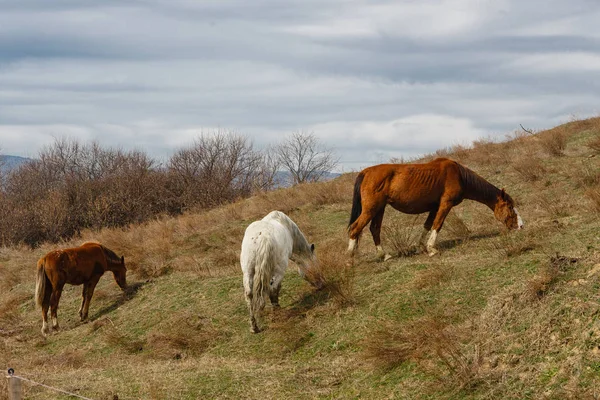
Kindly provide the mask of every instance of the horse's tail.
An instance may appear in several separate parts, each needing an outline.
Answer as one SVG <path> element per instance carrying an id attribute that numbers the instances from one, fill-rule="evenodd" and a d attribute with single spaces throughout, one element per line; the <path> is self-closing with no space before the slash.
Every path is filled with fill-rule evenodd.
<path id="1" fill-rule="evenodd" d="M 255 268 L 252 286 L 252 291 L 253 293 L 250 305 L 252 315 L 258 317 L 264 308 L 270 291 L 270 281 L 275 268 L 274 255 L 271 250 L 269 244 L 269 240 L 263 236 L 259 241 L 258 247 L 256 252 L 255 261 Z"/>
<path id="2" fill-rule="evenodd" d="M 45 297 L 47 277 L 45 271 L 45 263 L 46 257 L 43 257 L 38 260 L 37 265 L 37 269 L 35 291 L 35 299 L 37 306 L 42 307 L 44 298 Z"/>
<path id="3" fill-rule="evenodd" d="M 353 200 L 350 219 L 348 226 L 349 227 L 357 220 L 360 215 L 362 211 L 361 196 L 361 185 L 363 181 L 364 177 L 364 172 L 360 172 L 355 181 L 354 189 Z"/>

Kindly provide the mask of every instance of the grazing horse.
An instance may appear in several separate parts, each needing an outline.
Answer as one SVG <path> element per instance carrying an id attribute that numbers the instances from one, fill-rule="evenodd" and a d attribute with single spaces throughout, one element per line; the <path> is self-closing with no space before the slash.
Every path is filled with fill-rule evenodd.
<path id="1" fill-rule="evenodd" d="M 259 327 L 260 315 L 266 304 L 266 298 L 268 294 L 273 307 L 279 307 L 279 294 L 282 281 L 290 259 L 297 263 L 300 275 L 306 279 L 305 274 L 311 264 L 317 262 L 314 253 L 314 244 L 309 244 L 297 225 L 287 215 L 279 211 L 272 211 L 261 220 L 253 222 L 247 227 L 242 243 L 240 257 L 241 268 L 243 273 L 243 282 L 245 297 L 250 313 L 251 330 L 254 334 L 262 331 Z"/>
<path id="2" fill-rule="evenodd" d="M 420 242 L 430 256 L 436 254 L 435 244 L 436 238 L 451 208 L 459 204 L 465 199 L 473 200 L 487 205 L 494 213 L 496 219 L 502 222 L 510 229 L 522 229 L 523 223 L 514 205 L 514 201 L 503 189 L 499 189 L 471 170 L 454 161 L 444 158 L 438 158 L 428 163 L 422 164 L 382 164 L 366 168 L 358 174 L 355 182 L 352 209 L 348 227 L 349 235 L 349 252 L 353 255 L 361 232 L 370 221 L 370 229 L 378 254 L 386 260 L 391 257 L 384 252 L 380 244 L 380 231 L 386 205 L 390 204 L 393 208 L 404 213 L 412 214 L 429 213 L 424 225 L 424 229 Z M 430 235 L 425 245 L 425 238 L 431 230 Z"/>
<path id="3" fill-rule="evenodd" d="M 52 328 L 58 331 L 57 310 L 63 288 L 66 283 L 73 285 L 83 285 L 82 302 L 79 313 L 82 322 L 87 318 L 90 302 L 96 285 L 103 274 L 107 271 L 113 272 L 115 280 L 121 289 L 126 289 L 126 269 L 123 256 L 119 258 L 113 251 L 96 242 L 85 242 L 79 247 L 51 251 L 37 261 L 37 270 L 35 294 L 36 304 L 42 308 L 42 315 L 43 321 L 42 332 L 45 336 L 49 331 L 47 320 L 48 308 L 51 308 Z"/>

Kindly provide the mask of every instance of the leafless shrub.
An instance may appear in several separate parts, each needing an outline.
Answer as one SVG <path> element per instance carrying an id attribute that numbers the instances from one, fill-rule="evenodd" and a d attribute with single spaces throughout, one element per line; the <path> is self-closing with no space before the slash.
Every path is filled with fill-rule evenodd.
<path id="1" fill-rule="evenodd" d="M 553 156 L 563 156 L 566 148 L 568 136 L 566 131 L 562 130 L 554 129 L 543 134 L 539 135 L 540 141 L 543 149 L 549 154 Z"/>
<path id="2" fill-rule="evenodd" d="M 457 214 L 454 210 L 451 210 L 446 219 L 444 225 L 444 230 L 449 233 L 454 237 L 462 241 L 466 240 L 470 237 L 471 233 L 470 229 L 468 227 L 464 222 Z"/>
<path id="3" fill-rule="evenodd" d="M 417 253 L 418 252 L 417 243 L 416 231 L 418 231 L 418 226 L 417 222 L 419 218 L 418 216 L 413 217 L 411 222 L 407 222 L 406 218 L 402 218 L 395 216 L 395 218 L 391 218 L 382 226 L 382 230 L 385 236 L 383 236 L 395 254 L 401 257 L 408 257 Z"/>
<path id="4" fill-rule="evenodd" d="M 280 164 L 290 172 L 293 185 L 294 184 L 319 181 L 328 172 L 332 171 L 338 163 L 338 159 L 332 150 L 322 146 L 314 134 L 300 131 L 296 131 L 274 148 Z"/>
<path id="5" fill-rule="evenodd" d="M 21 243 L 36 246 L 45 241 L 54 242 L 71 238 L 87 228 L 118 227 L 146 221 L 160 214 L 176 214 L 193 207 L 210 207 L 251 195 L 256 191 L 273 187 L 277 165 L 271 154 L 255 151 L 245 137 L 228 132 L 217 132 L 213 135 L 202 135 L 191 147 L 182 149 L 172 157 L 167 167 L 163 167 L 143 152 L 104 148 L 95 142 L 83 144 L 75 140 L 59 139 L 41 150 L 37 159 L 30 161 L 8 175 L 0 187 L 0 239 L 2 244 Z"/>
<path id="6" fill-rule="evenodd" d="M 316 251 L 318 262 L 306 271 L 306 279 L 321 291 L 328 293 L 329 298 L 333 299 L 338 306 L 342 307 L 350 305 L 354 303 L 354 269 L 351 264 L 349 259 L 341 247 L 331 244 L 327 244 L 318 249 L 317 247 Z"/>
<path id="7" fill-rule="evenodd" d="M 518 256 L 527 252 L 535 249 L 537 246 L 536 242 L 528 236 L 519 235 L 512 233 L 501 235 L 498 241 L 494 242 L 493 243 L 494 248 L 502 255 L 509 258 Z"/>

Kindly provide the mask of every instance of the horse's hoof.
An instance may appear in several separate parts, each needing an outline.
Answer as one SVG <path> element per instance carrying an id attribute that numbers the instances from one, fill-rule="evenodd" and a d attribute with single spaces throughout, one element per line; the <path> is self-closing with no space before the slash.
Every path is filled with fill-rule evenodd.
<path id="1" fill-rule="evenodd" d="M 262 331 L 257 327 L 251 327 L 250 331 L 255 334 L 259 333 Z"/>
<path id="2" fill-rule="evenodd" d="M 429 252 L 428 250 L 428 255 L 431 257 L 439 253 L 438 252 L 437 250 L 430 250 Z"/>
<path id="3" fill-rule="evenodd" d="M 383 261 L 385 262 L 391 259 L 392 258 L 394 258 L 389 254 L 385 254 L 384 258 L 383 256 Z"/>

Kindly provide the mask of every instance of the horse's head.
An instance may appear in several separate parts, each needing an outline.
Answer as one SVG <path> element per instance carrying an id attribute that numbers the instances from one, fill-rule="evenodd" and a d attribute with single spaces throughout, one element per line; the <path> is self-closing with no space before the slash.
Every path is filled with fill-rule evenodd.
<path id="1" fill-rule="evenodd" d="M 523 222 L 517 211 L 517 210 L 514 206 L 514 200 L 502 189 L 498 196 L 496 204 L 494 210 L 494 214 L 497 220 L 504 223 L 507 228 L 512 229 L 523 229 Z"/>
<path id="2" fill-rule="evenodd" d="M 115 280 L 121 289 L 125 290 L 127 288 L 126 279 L 126 274 L 127 270 L 125 266 L 124 257 L 122 256 L 119 264 L 118 267 L 112 269 L 112 270 Z"/>

